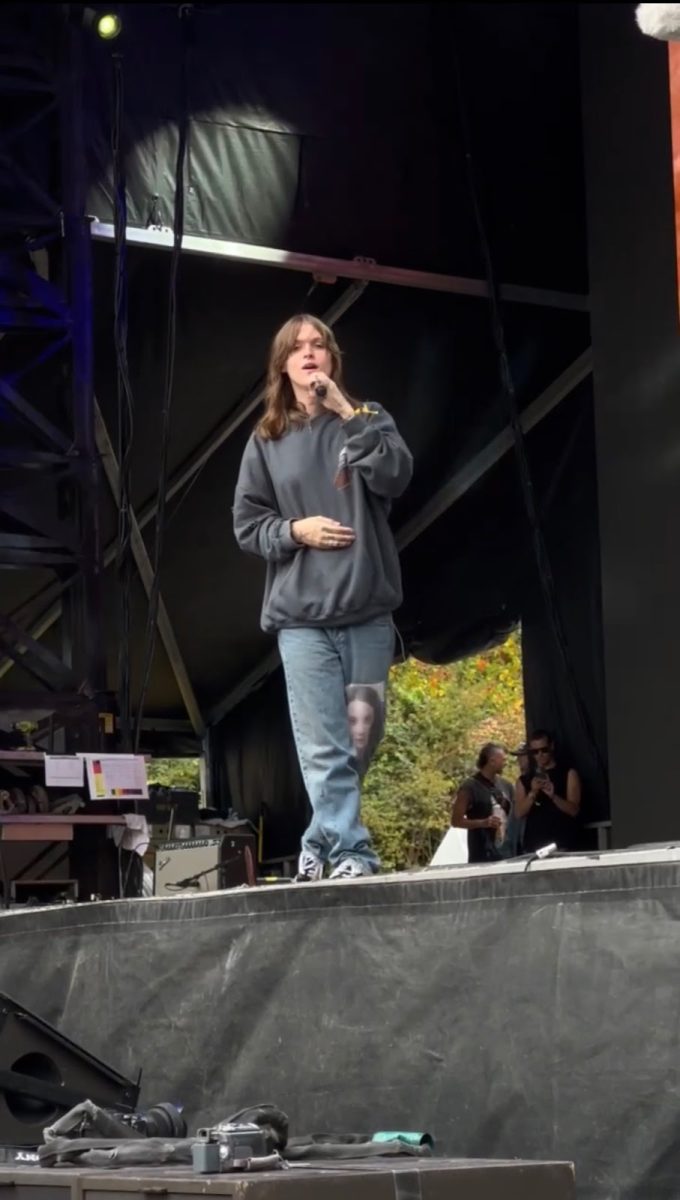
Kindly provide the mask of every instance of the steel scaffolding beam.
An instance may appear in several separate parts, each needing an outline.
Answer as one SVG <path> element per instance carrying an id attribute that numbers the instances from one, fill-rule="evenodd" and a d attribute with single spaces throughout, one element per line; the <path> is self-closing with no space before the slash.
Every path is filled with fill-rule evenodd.
<path id="1" fill-rule="evenodd" d="M 65 22 L 61 88 L 61 133 L 64 248 L 71 321 L 72 353 L 71 383 L 73 432 L 78 468 L 78 519 L 81 541 L 81 568 L 75 587 L 74 619 L 77 624 L 71 633 L 76 661 L 95 692 L 104 693 L 106 686 L 106 663 L 103 617 L 100 469 L 95 433 L 92 254 L 89 221 L 86 215 L 87 186 L 84 129 L 83 58 L 83 29 L 70 22 Z"/>
<path id="2" fill-rule="evenodd" d="M 193 730 L 199 738 L 205 735 L 205 726 L 198 702 L 165 604 L 161 595 L 158 608 L 158 629 Z M 97 403 L 96 408 L 96 439 L 106 475 L 116 504 L 120 506 L 120 467 L 102 414 Z M 130 511 L 131 531 L 131 551 L 148 599 L 152 588 L 154 571 L 135 513 Z"/>
<path id="3" fill-rule="evenodd" d="M 73 711 L 72 745 L 80 749 L 97 748 L 99 700 L 106 686 L 100 588 L 101 572 L 99 469 L 94 434 L 91 250 L 87 215 L 82 83 L 82 30 L 66 19 L 66 5 L 44 8 L 44 52 L 22 53 L 20 33 L 7 20 L 0 64 L 0 337 L 0 568 L 19 572 L 45 566 L 54 571 L 56 589 L 74 579 L 66 652 L 61 655 L 38 644 L 35 632 L 0 610 L 0 645 L 10 661 L 18 662 L 36 678 L 36 711 L 52 704 L 55 711 Z M 37 129 L 45 125 L 55 158 L 35 152 L 31 143 Z M 0 707 L 13 707 L 17 693 L 0 690 Z M 22 708 L 30 702 L 30 692 L 23 691 Z M 54 369 L 51 377 L 42 370 L 48 362 Z M 16 54 L 6 50 L 15 36 Z"/>
<path id="4" fill-rule="evenodd" d="M 295 271 L 326 278 L 345 279 L 455 294 L 474 298 L 489 299 L 488 284 L 483 280 L 389 266 L 365 257 L 344 260 L 259 246 L 203 236 L 185 235 L 182 240 L 182 250 L 194 255 L 223 258 L 232 261 Z M 502 299 L 509 302 L 585 312 L 589 310 L 589 299 L 586 295 L 521 285 L 503 284 L 500 289 Z M 173 242 L 172 230 L 165 228 L 144 229 L 128 227 L 126 236 L 129 243 L 159 249 L 171 249 Z M 93 219 L 92 235 L 95 240 L 113 241 L 114 231 L 112 224 Z"/>

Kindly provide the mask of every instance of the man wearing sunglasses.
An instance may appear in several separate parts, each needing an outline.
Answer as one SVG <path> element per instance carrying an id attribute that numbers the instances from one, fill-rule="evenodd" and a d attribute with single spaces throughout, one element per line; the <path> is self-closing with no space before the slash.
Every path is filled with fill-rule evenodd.
<path id="1" fill-rule="evenodd" d="M 523 849 L 525 853 L 531 853 L 553 842 L 562 850 L 569 850 L 574 846 L 575 829 L 581 803 L 581 783 L 577 772 L 572 768 L 566 769 L 556 762 L 554 739 L 546 730 L 537 730 L 529 740 L 529 749 L 532 764 L 529 774 L 523 774 L 516 784 L 514 810 L 517 820 L 525 819 Z"/>

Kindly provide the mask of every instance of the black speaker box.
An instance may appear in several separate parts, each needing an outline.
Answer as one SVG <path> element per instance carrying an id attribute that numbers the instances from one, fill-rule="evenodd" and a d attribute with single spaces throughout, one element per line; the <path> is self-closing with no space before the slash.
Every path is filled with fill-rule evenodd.
<path id="1" fill-rule="evenodd" d="M 134 1111 L 138 1100 L 139 1084 L 127 1079 L 68 1039 L 47 1023 L 4 994 L 0 992 L 0 1147 L 35 1147 L 43 1142 L 43 1129 L 75 1105 L 87 1099 L 100 1106 L 126 1112 Z"/>

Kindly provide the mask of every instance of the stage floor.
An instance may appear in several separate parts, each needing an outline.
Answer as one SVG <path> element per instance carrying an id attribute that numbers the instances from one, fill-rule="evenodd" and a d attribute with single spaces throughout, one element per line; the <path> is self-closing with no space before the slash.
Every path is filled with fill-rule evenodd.
<path id="1" fill-rule="evenodd" d="M 329 1130 L 423 1129 L 435 1136 L 438 1154 L 476 1158 L 575 1161 L 578 1196 L 602 1200 L 676 1200 L 680 1167 L 680 1027 L 676 1014 L 680 979 L 680 851 L 648 848 L 526 863 L 441 869 L 355 881 L 250 888 L 198 896 L 87 904 L 4 914 L 0 924 L 0 988 L 130 1078 L 143 1067 L 143 1105 L 167 1101 L 184 1106 L 190 1128 L 213 1124 L 244 1106 L 270 1101 L 288 1113 L 292 1136 Z"/>

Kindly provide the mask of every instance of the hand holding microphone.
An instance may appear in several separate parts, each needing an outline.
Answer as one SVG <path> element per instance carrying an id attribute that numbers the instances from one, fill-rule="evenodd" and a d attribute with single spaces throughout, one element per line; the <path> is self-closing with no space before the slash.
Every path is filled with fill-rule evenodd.
<path id="1" fill-rule="evenodd" d="M 352 406 L 330 377 L 321 371 L 315 371 L 310 375 L 309 386 L 312 393 L 323 407 L 339 416 L 343 419 L 347 419 L 355 414 Z"/>

